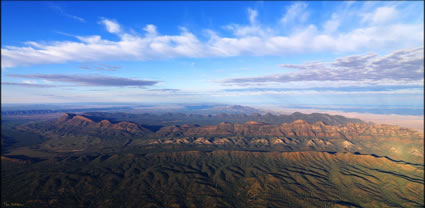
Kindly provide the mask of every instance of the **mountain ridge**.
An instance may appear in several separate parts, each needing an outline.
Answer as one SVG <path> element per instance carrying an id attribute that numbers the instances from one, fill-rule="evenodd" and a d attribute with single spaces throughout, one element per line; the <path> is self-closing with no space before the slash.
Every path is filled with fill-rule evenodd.
<path id="1" fill-rule="evenodd" d="M 272 125 L 264 122 L 252 121 L 248 121 L 242 124 L 238 123 L 222 122 L 217 125 L 207 125 L 203 126 L 186 124 L 165 126 L 161 128 L 156 132 L 151 131 L 143 127 L 136 123 L 127 121 L 122 121 L 116 122 L 105 119 L 96 121 L 82 114 L 72 114 L 68 113 L 63 116 L 53 123 L 53 127 L 60 128 L 75 126 L 81 128 L 95 128 L 121 130 L 129 132 L 137 132 L 151 134 L 155 134 L 155 136 L 165 136 L 161 133 L 168 131 L 178 132 L 182 135 L 187 136 L 210 136 L 214 135 L 229 136 L 233 135 L 250 136 L 309 136 L 332 137 L 340 137 L 340 133 L 345 135 L 341 135 L 347 138 L 351 138 L 364 135 L 376 136 L 397 136 L 401 137 L 408 136 L 412 136 L 423 137 L 423 134 L 417 131 L 393 125 L 379 124 L 353 123 L 349 123 L 342 125 L 328 125 L 321 121 L 317 121 L 312 124 L 304 120 L 299 119 L 289 123 L 282 123 L 279 125 Z"/>
<path id="2" fill-rule="evenodd" d="M 76 151 L 85 151 L 89 149 L 110 148 L 166 148 L 170 146 L 193 145 L 188 149 L 197 147 L 235 149 L 253 149 L 279 151 L 305 151 L 358 152 L 364 154 L 377 154 L 408 162 L 423 163 L 423 133 L 410 129 L 391 125 L 363 123 L 349 123 L 338 125 L 328 125 L 320 121 L 311 124 L 303 120 L 296 120 L 290 123 L 283 123 L 279 125 L 274 125 L 256 121 L 248 121 L 244 123 L 236 123 L 222 122 L 217 125 L 198 125 L 188 124 L 163 126 L 154 131 L 133 122 L 123 121 L 112 121 L 99 117 L 92 119 L 84 115 L 67 114 L 55 121 L 28 125 L 21 128 L 51 138 L 40 146 L 46 150 L 63 152 Z"/>
<path id="3" fill-rule="evenodd" d="M 168 113 L 158 114 L 146 113 L 140 114 L 118 113 L 94 112 L 87 112 L 80 114 L 89 118 L 100 119 L 100 118 L 117 121 L 131 121 L 139 124 L 156 125 L 181 125 L 186 124 L 209 125 L 216 125 L 222 122 L 239 123 L 244 123 L 250 121 L 262 122 L 272 124 L 280 124 L 286 122 L 291 122 L 297 120 L 304 120 L 310 123 L 320 121 L 330 125 L 336 125 L 348 123 L 365 123 L 362 120 L 353 118 L 347 118 L 342 116 L 325 114 L 319 113 L 305 114 L 297 112 L 289 115 L 275 115 L 270 113 L 262 114 L 258 113 L 246 114 L 232 114 L 222 113 L 209 115 L 177 113 Z"/>

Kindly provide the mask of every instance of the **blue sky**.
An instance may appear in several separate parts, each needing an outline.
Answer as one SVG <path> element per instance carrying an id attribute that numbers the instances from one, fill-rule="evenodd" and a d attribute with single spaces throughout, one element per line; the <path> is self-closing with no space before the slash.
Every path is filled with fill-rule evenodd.
<path id="1" fill-rule="evenodd" d="M 181 2 L 102 2 L 98 1 L 20 2 L 2 1 L 2 103 L 46 103 L 101 102 L 180 103 L 208 102 L 233 104 L 312 105 L 394 105 L 423 106 L 424 48 L 424 9 L 423 2 L 374 1 L 366 2 L 321 1 L 313 2 L 268 1 L 204 2 L 185 1 Z"/>

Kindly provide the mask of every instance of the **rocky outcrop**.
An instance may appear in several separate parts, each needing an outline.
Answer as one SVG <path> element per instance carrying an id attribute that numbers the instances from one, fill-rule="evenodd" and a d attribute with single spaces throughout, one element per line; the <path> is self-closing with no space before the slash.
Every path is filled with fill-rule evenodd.
<path id="1" fill-rule="evenodd" d="M 83 133 L 87 133 L 87 131 L 99 133 L 100 135 L 104 134 L 109 135 L 113 134 L 122 133 L 125 135 L 130 134 L 142 135 L 146 135 L 151 133 L 151 131 L 138 125 L 138 124 L 131 122 L 123 121 L 116 123 L 114 123 L 108 120 L 102 120 L 97 122 L 87 117 L 80 115 L 70 113 L 66 113 L 65 115 L 61 117 L 55 122 L 52 125 L 49 129 L 54 131 L 58 131 L 64 133 L 73 133 L 78 134 L 79 130 Z"/>

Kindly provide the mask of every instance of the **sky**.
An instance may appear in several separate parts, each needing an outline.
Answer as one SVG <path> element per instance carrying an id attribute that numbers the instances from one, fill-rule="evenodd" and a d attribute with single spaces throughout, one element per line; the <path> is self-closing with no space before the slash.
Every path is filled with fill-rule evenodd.
<path id="1" fill-rule="evenodd" d="M 137 1 L 132 2 L 96 1 L 22 2 L 2 1 L 1 48 L 2 103 L 28 103 L 117 102 L 148 103 L 220 103 L 249 105 L 312 106 L 386 106 L 423 108 L 424 90 L 424 1 L 311 1 L 251 1 L 219 2 L 207 1 L 159 2 Z"/>

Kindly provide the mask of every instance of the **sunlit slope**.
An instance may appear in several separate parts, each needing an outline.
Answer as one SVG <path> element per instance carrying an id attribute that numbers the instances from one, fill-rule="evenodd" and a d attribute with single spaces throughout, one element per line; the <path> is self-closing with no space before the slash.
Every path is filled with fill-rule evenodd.
<path id="1" fill-rule="evenodd" d="M 148 146 L 152 148 L 162 148 L 166 145 L 190 145 L 190 149 L 195 150 L 202 146 L 212 150 L 221 149 L 245 150 L 280 151 L 313 151 L 348 152 L 366 154 L 375 154 L 381 156 L 387 156 L 393 159 L 423 164 L 424 156 L 424 138 L 423 134 L 414 130 L 390 125 L 382 125 L 362 123 L 349 123 L 337 125 L 327 125 L 320 121 L 311 124 L 303 120 L 297 120 L 290 123 L 283 123 L 279 125 L 273 125 L 261 122 L 253 121 L 242 123 L 229 123 L 223 122 L 217 125 L 176 125 L 164 126 L 155 130 L 148 129 L 139 124 L 127 121 L 113 122 L 100 118 L 95 119 L 75 114 L 69 114 L 53 122 L 47 122 L 20 126 L 17 130 L 38 134 L 49 139 L 38 147 L 44 150 L 58 152 L 83 152 L 98 151 L 105 148 L 121 148 L 134 147 L 143 150 Z"/>
<path id="2" fill-rule="evenodd" d="M 22 203 L 29 207 L 51 206 L 60 207 L 66 204 L 71 207 L 424 207 L 424 167 L 372 156 L 347 153 L 303 152 L 263 152 L 229 151 L 221 151 L 203 152 L 196 151 L 151 153 L 142 155 L 128 154 L 103 154 L 53 158 L 38 162 L 29 163 L 6 159 L 2 159 L 2 201 Z"/>

